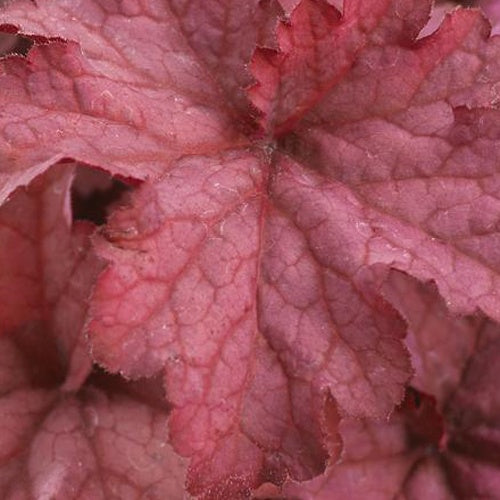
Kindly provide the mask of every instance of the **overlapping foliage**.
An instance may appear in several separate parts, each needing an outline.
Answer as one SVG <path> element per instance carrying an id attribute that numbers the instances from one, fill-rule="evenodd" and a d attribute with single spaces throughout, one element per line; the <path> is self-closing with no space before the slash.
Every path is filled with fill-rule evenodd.
<path id="1" fill-rule="evenodd" d="M 0 491 L 5 498 L 238 498 L 272 495 L 288 498 L 415 498 L 494 497 L 500 489 L 500 407 L 495 388 L 499 363 L 500 275 L 499 233 L 500 97 L 500 42 L 479 10 L 457 9 L 430 25 L 431 0 L 299 0 L 81 0 L 15 0 L 0 10 L 0 28 L 35 42 L 27 56 L 9 55 L 0 60 L 0 420 L 3 430 L 0 457 Z M 483 5 L 495 23 L 495 4 Z"/>

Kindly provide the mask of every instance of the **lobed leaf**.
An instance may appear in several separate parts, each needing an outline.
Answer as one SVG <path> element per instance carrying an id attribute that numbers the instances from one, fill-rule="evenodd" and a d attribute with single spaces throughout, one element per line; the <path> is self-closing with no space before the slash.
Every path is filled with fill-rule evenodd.
<path id="1" fill-rule="evenodd" d="M 0 61 L 0 197 L 2 202 L 20 186 L 31 185 L 4 205 L 5 215 L 0 230 L 25 252 L 0 249 L 4 286 L 0 291 L 11 304 L 0 317 L 24 342 L 21 353 L 45 331 L 63 346 L 59 369 L 44 372 L 45 391 L 74 390 L 71 401 L 46 411 L 44 394 L 31 423 L 49 411 L 77 421 L 74 405 L 85 408 L 88 391 L 104 401 L 114 401 L 115 390 L 86 379 L 89 362 L 81 326 L 85 321 L 93 357 L 101 366 L 126 378 L 163 377 L 172 412 L 169 417 L 170 439 L 177 453 L 190 458 L 187 485 L 190 493 L 208 498 L 245 498 L 263 482 L 286 483 L 285 492 L 334 498 L 372 491 L 375 496 L 412 495 L 418 490 L 444 499 L 462 489 L 472 496 L 488 496 L 496 485 L 497 417 L 491 382 L 495 378 L 496 322 L 500 318 L 498 232 L 499 100 L 499 39 L 489 36 L 490 26 L 478 10 L 456 10 L 446 15 L 442 25 L 427 37 L 431 0 L 345 0 L 342 4 L 320 0 L 243 2 L 163 0 L 17 1 L 0 11 L 0 26 L 30 36 L 37 43 L 26 58 L 8 57 Z M 87 245 L 90 229 L 69 231 L 67 162 L 59 166 L 61 193 L 36 187 L 52 164 L 66 158 L 83 162 L 120 177 L 142 182 Z M 152 429 L 143 416 L 156 414 L 149 403 L 127 401 L 116 412 L 140 412 L 138 428 Z M 90 314 L 67 299 L 60 284 L 74 285 L 75 296 L 85 298 L 93 287 Z M 123 477 L 118 487 L 144 492 L 153 479 Z M 7 375 L 23 366 L 15 350 L 4 359 Z M 410 355 L 416 371 L 404 402 L 392 418 L 411 376 Z M 41 257 L 42 267 L 32 271 L 33 288 L 22 273 Z M 38 234 L 33 239 L 16 228 L 31 223 Z M 93 251 L 108 265 L 95 282 L 98 265 Z M 26 328 L 26 315 L 49 326 Z M 327 474 L 302 486 L 292 484 L 319 475 L 328 464 Z M 437 285 L 435 290 L 409 280 L 408 276 Z M 179 486 L 175 474 L 161 494 Z M 34 207 L 41 199 L 49 212 L 36 213 Z M 409 355 L 402 344 L 407 328 Z M 461 338 L 450 337 L 450 329 L 461 331 Z M 371 421 L 375 417 L 391 418 L 389 423 Z M 480 312 L 486 317 L 455 318 Z M 70 359 L 72 351 L 86 369 Z M 1 290 L 20 289 L 14 297 Z"/>

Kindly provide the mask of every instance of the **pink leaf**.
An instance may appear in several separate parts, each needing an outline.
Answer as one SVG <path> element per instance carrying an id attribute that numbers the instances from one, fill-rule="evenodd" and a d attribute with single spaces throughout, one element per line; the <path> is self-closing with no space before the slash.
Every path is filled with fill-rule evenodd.
<path id="1" fill-rule="evenodd" d="M 282 158 L 283 174 L 276 178 L 274 207 L 268 206 L 263 193 L 265 165 L 262 158 L 246 152 L 233 152 L 217 158 L 188 158 L 178 164 L 157 185 L 140 189 L 133 198 L 134 207 L 116 212 L 106 230 L 107 240 L 98 240 L 99 255 L 114 263 L 102 275 L 94 296 L 93 321 L 90 328 L 96 358 L 107 367 L 133 377 L 148 376 L 165 367 L 167 391 L 176 408 L 170 422 L 173 442 L 182 454 L 193 456 L 193 492 L 229 477 L 239 477 L 242 484 L 254 484 L 266 459 L 286 465 L 295 477 L 307 477 L 321 469 L 322 459 L 324 389 L 328 388 L 344 413 L 358 416 L 387 414 L 401 395 L 401 388 L 409 375 L 406 357 L 398 340 L 403 332 L 393 311 L 369 292 L 370 276 L 356 271 L 363 263 L 364 237 L 351 234 L 360 206 L 339 186 L 320 186 L 321 179 L 303 177 L 297 166 Z M 334 222 L 323 216 L 330 211 L 351 214 Z M 339 250 L 328 255 L 336 243 L 326 235 L 336 234 Z M 308 454 L 298 459 L 299 450 L 309 450 Z M 221 489 L 227 494 L 235 494 L 233 490 Z"/>
<path id="2" fill-rule="evenodd" d="M 82 223 L 71 229 L 70 186 L 73 176 L 72 170 L 58 165 L 34 182 L 27 189 L 22 188 L 13 194 L 10 201 L 0 208 L 0 264 L 3 270 L 0 279 L 0 301 L 3 305 L 0 311 L 0 333 L 5 334 L 17 330 L 18 342 L 30 345 L 34 355 L 53 357 L 59 355 L 52 362 L 55 372 L 68 370 L 68 387 L 78 387 L 86 377 L 90 368 L 90 360 L 81 333 L 85 318 L 90 289 L 101 267 L 89 247 L 89 236 L 93 229 Z M 51 333 L 52 339 L 37 338 L 46 327 Z"/>
<path id="3" fill-rule="evenodd" d="M 208 498 L 243 497 L 264 481 L 307 480 L 341 457 L 339 434 L 349 442 L 351 418 L 387 417 L 401 400 L 411 371 L 403 343 L 406 326 L 390 301 L 410 323 L 410 347 L 418 368 L 414 386 L 438 398 L 433 414 L 394 417 L 401 436 L 416 435 L 457 463 L 456 452 L 435 441 L 441 416 L 453 423 L 447 404 L 453 404 L 476 330 L 458 321 L 433 317 L 423 327 L 412 323 L 420 310 L 472 313 L 479 309 L 493 319 L 500 319 L 497 176 L 500 129 L 498 124 L 499 40 L 488 37 L 489 25 L 477 10 L 457 10 L 429 37 L 418 39 L 430 16 L 431 0 L 347 0 L 342 4 L 320 0 L 244 2 L 162 0 L 111 2 L 100 0 L 17 1 L 0 13 L 3 29 L 18 29 L 38 42 L 27 58 L 8 58 L 0 63 L 0 200 L 63 157 L 85 162 L 112 174 L 144 181 L 93 239 L 94 250 L 109 263 L 95 285 L 87 326 L 94 357 L 101 365 L 128 378 L 163 376 L 172 411 L 169 421 L 171 440 L 177 452 L 189 458 L 188 491 Z M 419 287 L 402 285 L 416 299 L 407 304 L 391 295 L 391 267 L 424 281 L 433 280 L 447 307 L 421 304 Z M 437 381 L 421 368 L 437 371 L 424 348 L 451 323 L 463 326 L 465 339 L 449 348 L 431 345 L 448 364 L 457 359 L 457 366 Z M 410 481 L 429 476 L 447 492 L 436 462 L 425 458 Z M 382 485 L 381 494 L 391 492 L 407 469 L 396 462 L 392 480 Z M 410 447 L 407 463 L 411 467 L 425 446 Z M 362 426 L 385 433 L 385 426 L 363 421 Z M 390 454 L 381 443 L 372 455 Z M 23 324 L 21 339 L 34 336 Z M 456 429 L 448 430 L 453 443 L 458 442 Z M 421 432 L 430 417 L 430 435 Z M 58 385 L 49 373 L 47 387 Z M 281 8 L 285 15 L 274 33 Z"/>
<path id="4" fill-rule="evenodd" d="M 96 0 L 89 3 L 82 18 L 82 9 L 70 1 L 57 2 L 39 1 L 35 11 L 28 0 L 24 0 L 11 7 L 4 21 L 19 27 L 24 33 L 79 42 L 87 57 L 102 67 L 103 57 L 110 67 L 103 69 L 108 77 L 114 73 L 128 81 L 142 81 L 146 78 L 161 84 L 167 101 L 172 99 L 171 93 L 176 94 L 186 108 L 192 100 L 200 101 L 201 94 L 212 97 L 209 89 L 215 82 L 201 70 L 197 60 L 206 65 L 224 91 L 226 97 L 248 114 L 243 88 L 251 82 L 251 76 L 246 67 L 256 44 L 266 45 L 271 42 L 278 14 L 276 0 L 239 0 L 228 3 L 221 0 L 196 1 L 172 0 L 168 5 L 158 0 L 151 1 L 141 6 L 135 2 L 128 2 L 118 6 Z M 155 39 L 155 49 L 150 44 L 150 39 Z M 170 71 L 170 67 L 176 67 L 175 74 Z M 175 106 L 170 105 L 170 112 L 174 111 Z M 177 57 L 176 53 L 183 53 L 183 57 Z M 167 81 L 171 82 L 170 86 L 165 85 Z"/>
<path id="5" fill-rule="evenodd" d="M 366 498 L 370 500 L 384 500 L 388 498 L 396 498 L 407 477 L 415 469 L 416 455 L 407 449 L 407 437 L 404 422 L 399 416 L 394 416 L 389 423 L 346 421 L 342 424 L 342 433 L 345 449 L 343 461 L 328 469 L 323 476 L 302 484 L 289 482 L 284 488 L 285 498 L 297 498 L 303 500 L 340 500 L 346 498 Z M 431 485 L 434 491 L 439 492 L 441 480 L 438 476 L 437 485 Z M 443 495 L 433 497 L 447 500 L 452 498 Z M 425 482 L 427 489 L 431 486 L 428 476 Z"/>
<path id="6" fill-rule="evenodd" d="M 0 281 L 0 426 L 3 430 L 0 440 L 0 491 L 4 499 L 27 498 L 103 499 L 112 497 L 131 498 L 146 495 L 150 498 L 182 497 L 185 469 L 181 459 L 175 455 L 167 442 L 166 427 L 167 412 L 163 406 L 150 404 L 156 397 L 130 388 L 118 390 L 105 379 L 90 377 L 91 367 L 88 343 L 82 334 L 90 288 L 101 266 L 89 246 L 90 225 L 81 223 L 72 228 L 68 191 L 74 174 L 72 169 L 58 165 L 30 184 L 28 188 L 19 188 L 0 209 L 0 260 L 3 270 Z"/>
<path id="7" fill-rule="evenodd" d="M 452 11 L 457 8 L 457 3 L 453 1 L 448 1 L 437 1 L 431 13 L 431 17 L 420 33 L 418 38 L 422 38 L 431 34 L 435 32 L 440 26 L 444 18 L 447 13 Z"/>
<path id="8" fill-rule="evenodd" d="M 435 388 L 438 400 L 409 388 L 405 401 L 388 423 L 361 422 L 345 420 L 340 426 L 345 448 L 343 457 L 339 464 L 332 467 L 322 476 L 304 484 L 288 483 L 284 489 L 285 495 L 305 499 L 338 499 L 356 496 L 373 499 L 393 497 L 450 499 L 459 497 L 474 498 L 496 498 L 499 486 L 500 402 L 496 388 L 499 374 L 498 359 L 500 346 L 498 325 L 482 318 L 458 318 L 451 316 L 433 288 L 418 285 L 407 277 L 392 276 L 392 297 L 401 297 L 399 307 L 408 319 L 413 338 L 409 347 L 414 357 L 419 358 L 415 380 L 417 384 L 427 383 L 426 389 Z M 464 350 L 461 334 L 468 340 L 473 336 L 472 345 Z M 424 350 L 423 344 L 433 338 L 436 345 Z"/>
<path id="9" fill-rule="evenodd" d="M 47 37 L 75 40 L 81 44 L 55 42 L 32 50 L 26 62 L 14 57 L 4 60 L 0 74 L 0 87 L 7 90 L 0 94 L 1 113 L 0 118 L 0 160 L 9 166 L 10 175 L 4 172 L 5 197 L 12 185 L 24 184 L 48 165 L 66 156 L 89 164 L 105 166 L 111 172 L 140 179 L 159 174 L 167 168 L 170 160 L 186 153 L 200 153 L 224 148 L 229 140 L 238 141 L 238 133 L 229 126 L 230 107 L 223 101 L 215 83 L 189 46 L 172 10 L 161 1 L 150 2 L 144 12 L 129 3 L 115 8 L 108 4 L 104 7 L 90 0 L 86 10 L 86 28 L 80 22 L 80 9 L 72 2 L 40 2 L 34 11 L 31 2 L 14 3 L 0 18 L 0 22 L 18 25 L 25 32 Z M 156 49 L 150 49 L 149 39 L 156 39 Z M 134 151 L 126 151 L 126 146 L 132 144 Z"/>
<path id="10" fill-rule="evenodd" d="M 189 44 L 212 72 L 218 83 L 225 90 L 226 98 L 247 114 L 251 111 L 247 108 L 249 103 L 243 90 L 253 81 L 247 66 L 256 45 L 263 46 L 274 46 L 274 34 L 280 10 L 276 0 L 238 0 L 229 2 L 222 0 L 173 0 L 170 4 L 173 13 L 179 21 L 181 29 Z"/>
<path id="11" fill-rule="evenodd" d="M 277 135 L 290 131 L 301 118 L 343 80 L 360 54 L 370 52 L 382 39 L 385 43 L 411 41 L 418 33 L 429 15 L 430 2 L 402 1 L 346 1 L 342 18 L 339 11 L 325 0 L 304 0 L 293 10 L 289 25 L 282 24 L 278 29 L 279 51 L 258 50 L 252 61 L 252 70 L 259 83 L 249 92 L 254 104 L 265 113 L 264 128 Z"/>
<path id="12" fill-rule="evenodd" d="M 498 80 L 500 68 L 493 55 L 498 49 L 498 39 L 487 40 L 488 25 L 477 11 L 458 10 L 448 17 L 434 36 L 412 43 L 425 21 L 427 8 L 423 1 L 412 7 L 412 1 L 346 2 L 343 18 L 328 32 L 340 36 L 353 37 L 349 14 L 366 29 L 355 46 L 345 41 L 334 51 L 334 38 L 323 37 L 320 42 L 329 44 L 322 55 L 317 52 L 322 45 L 311 41 L 297 49 L 290 43 L 285 48 L 291 55 L 281 51 L 272 56 L 277 61 L 272 78 L 261 66 L 259 52 L 254 61 L 254 72 L 262 81 L 254 90 L 264 89 L 269 92 L 265 118 L 279 135 L 296 124 L 293 131 L 280 140 L 281 147 L 305 165 L 349 186 L 362 204 L 374 234 L 368 243 L 368 262 L 373 264 L 382 262 L 425 280 L 433 279 L 454 310 L 469 313 L 479 307 L 494 318 L 500 318 L 500 304 L 492 291 L 499 287 L 498 260 L 495 249 L 498 237 L 495 225 L 499 206 L 491 189 L 495 181 L 498 150 Z M 325 76 L 322 65 L 334 68 L 338 61 L 346 61 L 332 75 L 313 86 L 306 86 L 298 80 L 305 74 L 296 68 L 304 66 Z M 325 20 L 309 23 L 306 28 L 292 21 L 289 37 L 304 30 L 312 36 Z M 301 5 L 317 15 L 330 7 L 321 2 L 305 1 Z M 481 62 L 467 56 L 462 46 L 482 54 Z M 372 9 L 370 16 L 356 18 L 357 8 Z M 403 24 L 399 14 L 405 9 L 412 13 Z M 492 179 L 485 188 L 479 180 L 486 176 Z"/>
<path id="13" fill-rule="evenodd" d="M 153 499 L 182 498 L 183 484 L 183 461 L 174 454 L 165 440 L 166 414 L 124 396 L 107 397 L 103 392 L 96 389 L 87 389 L 76 396 L 57 400 L 55 391 L 50 392 L 22 389 L 10 393 L 0 399 L 0 419 L 3 430 L 0 460 L 0 489 L 5 499 L 28 498 L 106 499 L 115 496 L 122 498 L 136 498 L 144 494 Z"/>
<path id="14" fill-rule="evenodd" d="M 384 287 L 385 296 L 401 313 L 410 325 L 406 341 L 410 351 L 415 372 L 411 385 L 423 393 L 432 394 L 437 398 L 439 407 L 449 398 L 459 384 L 464 370 L 476 347 L 477 332 L 483 320 L 479 317 L 451 317 L 437 295 L 435 288 L 409 279 L 403 274 L 393 272 Z"/>
<path id="15" fill-rule="evenodd" d="M 496 0 L 478 0 L 477 3 L 479 7 L 483 10 L 488 17 L 492 25 L 492 34 L 496 35 L 500 33 L 500 3 Z"/>
<path id="16" fill-rule="evenodd" d="M 264 466 L 282 476 L 282 463 L 288 464 L 299 477 L 307 477 L 320 469 L 326 457 L 322 449 L 321 428 L 309 428 L 310 417 L 321 414 L 324 397 L 300 379 L 290 388 L 282 365 L 262 334 L 256 321 L 256 294 L 262 212 L 262 174 L 259 158 L 246 152 L 233 152 L 214 159 L 197 157 L 182 161 L 157 185 L 140 189 L 134 199 L 138 207 L 115 213 L 105 233 L 112 244 L 100 239 L 98 246 L 101 255 L 115 262 L 102 276 L 95 295 L 94 320 L 90 325 L 95 357 L 114 370 L 121 370 L 128 376 L 147 376 L 165 367 L 168 397 L 178 409 L 172 416 L 170 424 L 173 440 L 181 454 L 194 456 L 191 473 L 192 490 L 198 492 L 208 487 L 221 494 L 234 495 L 243 487 L 255 484 Z M 293 403 L 294 398 L 311 400 L 312 408 Z M 294 457 L 303 449 L 303 457 Z"/>

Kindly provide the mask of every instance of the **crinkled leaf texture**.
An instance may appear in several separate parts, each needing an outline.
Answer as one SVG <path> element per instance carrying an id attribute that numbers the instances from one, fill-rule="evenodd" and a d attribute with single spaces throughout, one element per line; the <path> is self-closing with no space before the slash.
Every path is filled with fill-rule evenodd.
<path id="1" fill-rule="evenodd" d="M 499 203 L 498 199 L 500 40 L 489 37 L 489 26 L 478 10 L 458 10 L 446 16 L 440 28 L 427 38 L 423 31 L 431 12 L 431 0 L 345 0 L 342 5 L 324 0 L 279 1 L 87 0 L 18 0 L 0 12 L 0 25 L 27 34 L 39 42 L 26 59 L 11 56 L 0 63 L 0 202 L 63 158 L 83 162 L 119 176 L 144 181 L 92 239 L 90 254 L 108 263 L 96 283 L 84 272 L 92 293 L 90 313 L 82 312 L 94 361 L 129 379 L 162 376 L 172 410 L 169 417 L 170 440 L 178 454 L 191 459 L 186 483 L 191 494 L 212 498 L 242 498 L 262 483 L 310 479 L 339 458 L 342 439 L 350 451 L 351 436 L 372 427 L 387 429 L 366 419 L 387 417 L 402 399 L 413 369 L 403 341 L 408 310 L 389 289 L 394 269 L 426 282 L 432 280 L 446 303 L 446 314 L 471 314 L 480 310 L 493 321 L 500 319 Z M 446 374 L 449 386 L 433 386 L 430 374 L 418 371 L 414 385 L 442 401 L 456 401 L 450 394 L 462 372 L 459 365 Z M 57 310 L 45 271 L 37 276 L 44 312 Z M 10 331 L 27 310 L 36 316 L 31 299 L 6 308 Z M 19 285 L 27 298 L 32 292 L 21 272 L 7 273 L 7 289 Z M 408 338 L 413 363 L 435 367 L 415 346 L 418 340 Z M 397 415 L 391 424 L 402 436 L 405 419 Z M 86 377 L 63 382 L 75 392 Z M 61 374 L 74 369 L 68 353 Z M 58 329 L 48 321 L 50 333 L 59 339 Z M 455 353 L 442 353 L 450 366 Z M 466 477 L 468 468 L 459 464 L 460 477 Z M 76 336 L 84 352 L 86 337 Z M 62 269 L 73 261 L 64 255 Z"/>
<path id="2" fill-rule="evenodd" d="M 416 373 L 404 402 L 388 422 L 344 420 L 340 427 L 346 450 L 341 463 L 330 468 L 322 477 L 300 484 L 289 482 L 283 489 L 289 498 L 318 499 L 369 498 L 370 500 L 392 498 L 434 498 L 438 499 L 471 498 L 497 498 L 500 490 L 500 403 L 498 392 L 500 334 L 499 325 L 482 317 L 452 317 L 433 287 L 421 285 L 403 275 L 393 274 L 384 291 L 398 303 L 398 308 L 406 317 L 410 328 L 408 345 L 415 363 Z"/>
<path id="3" fill-rule="evenodd" d="M 131 390 L 118 390 L 104 377 L 90 376 L 91 363 L 83 330 L 91 287 L 102 265 L 90 248 L 90 225 L 82 222 L 72 227 L 69 200 L 69 190 L 73 176 L 73 166 L 58 165 L 36 179 L 28 188 L 19 188 L 0 209 L 0 260 L 2 271 L 0 282 L 0 428 L 0 493 L 5 500 L 51 498 L 55 499 L 164 498 L 183 498 L 184 465 L 166 442 L 166 407 L 149 402 L 142 387 L 143 397 Z"/>

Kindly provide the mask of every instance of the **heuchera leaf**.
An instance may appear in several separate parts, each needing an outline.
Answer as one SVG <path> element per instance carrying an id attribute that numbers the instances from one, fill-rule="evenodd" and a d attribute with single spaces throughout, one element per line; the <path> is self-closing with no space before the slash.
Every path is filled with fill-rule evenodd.
<path id="1" fill-rule="evenodd" d="M 290 498 L 313 499 L 337 499 L 354 497 L 375 499 L 396 498 L 496 498 L 500 487 L 499 442 L 500 421 L 498 392 L 496 388 L 499 374 L 498 355 L 500 343 L 499 325 L 480 317 L 458 318 L 451 316 L 433 287 L 425 287 L 402 275 L 393 275 L 385 288 L 386 292 L 400 298 L 399 306 L 407 319 L 412 339 L 409 346 L 416 368 L 413 384 L 429 391 L 435 398 L 421 391 L 410 388 L 404 402 L 387 423 L 346 420 L 341 425 L 341 433 L 344 440 L 345 452 L 340 464 L 330 468 L 323 476 L 302 484 L 288 483 L 283 490 Z"/>
<path id="2" fill-rule="evenodd" d="M 373 23 L 371 37 L 365 35 L 364 45 L 353 55 L 356 64 L 341 82 L 326 89 L 318 87 L 320 103 L 305 114 L 291 137 L 282 139 L 283 145 L 304 163 L 329 178 L 341 181 L 352 189 L 363 203 L 366 222 L 374 232 L 367 237 L 367 261 L 371 263 L 384 262 L 424 279 L 434 279 L 454 310 L 473 311 L 477 305 L 494 317 L 498 317 L 499 305 L 490 291 L 496 288 L 498 277 L 490 270 L 496 268 L 495 242 L 498 237 L 490 221 L 489 229 L 476 227 L 477 213 L 495 215 L 496 198 L 491 193 L 482 191 L 477 182 L 478 178 L 494 176 L 496 165 L 497 109 L 469 108 L 465 106 L 493 106 L 496 102 L 494 83 L 488 84 L 499 70 L 497 61 L 490 58 L 498 39 L 486 43 L 487 25 L 476 11 L 458 11 L 447 17 L 441 29 L 432 37 L 408 46 L 406 33 L 418 33 L 420 25 L 409 16 L 406 27 L 398 14 L 403 7 L 412 11 L 414 18 L 420 19 L 418 8 L 411 10 L 411 2 L 387 3 L 381 22 Z M 298 118 L 294 115 L 297 102 L 288 108 L 286 88 L 294 86 L 296 74 L 283 71 L 272 106 L 284 115 L 273 119 L 285 124 Z M 481 46 L 486 62 L 478 63 L 467 55 L 466 49 L 477 50 Z M 346 2 L 345 17 L 354 6 L 357 2 Z M 288 57 L 280 55 L 280 66 L 288 64 Z M 379 39 L 387 40 L 384 50 L 380 50 Z M 259 75 L 263 70 L 258 64 L 253 70 Z"/>
<path id="3" fill-rule="evenodd" d="M 232 152 L 217 158 L 187 158 L 171 169 L 165 178 L 136 192 L 133 209 L 115 212 L 106 230 L 108 240 L 96 243 L 100 255 L 113 263 L 102 276 L 94 296 L 93 321 L 90 325 L 94 356 L 108 367 L 132 377 L 148 376 L 165 366 L 167 392 L 176 409 L 170 419 L 172 438 L 181 453 L 195 456 L 193 478 L 205 486 L 209 466 L 211 475 L 221 481 L 231 468 L 246 481 L 258 476 L 265 459 L 278 469 L 284 463 L 296 477 L 304 478 L 321 469 L 323 459 L 321 422 L 325 400 L 324 389 L 328 387 L 343 411 L 353 415 L 378 415 L 388 413 L 408 375 L 407 361 L 397 337 L 404 331 L 393 310 L 368 292 L 369 276 L 349 275 L 347 252 L 353 269 L 357 267 L 353 257 L 358 251 L 361 264 L 363 247 L 353 238 L 346 252 L 310 254 L 308 248 L 318 245 L 325 234 L 348 234 L 351 224 L 356 225 L 356 203 L 344 191 L 320 186 L 318 178 L 304 179 L 283 158 L 283 177 L 275 181 L 282 186 L 274 208 L 263 206 L 262 160 L 247 152 Z M 328 210 L 346 213 L 333 224 L 321 221 Z M 294 213 L 295 207 L 302 207 L 301 213 Z M 218 471 L 213 464 L 222 463 Z M 255 463 L 252 471 L 249 458 Z M 204 473 L 198 472 L 203 463 Z"/>
<path id="4" fill-rule="evenodd" d="M 14 3 L 0 21 L 17 25 L 25 32 L 49 38 L 63 37 L 80 43 L 55 43 L 32 50 L 28 60 L 6 59 L 3 66 L 0 127 L 3 131 L 0 149 L 0 161 L 8 166 L 9 172 L 1 171 L 5 179 L 0 196 L 15 183 L 24 184 L 49 165 L 67 156 L 86 163 L 106 167 L 110 172 L 142 179 L 162 171 L 169 160 L 190 152 L 202 153 L 225 148 L 238 141 L 238 135 L 229 119 L 231 108 L 224 100 L 207 70 L 201 65 L 180 29 L 172 29 L 177 19 L 161 0 L 147 2 L 146 12 L 141 13 L 135 2 L 120 6 L 89 1 L 84 9 L 72 2 L 39 2 L 35 10 L 31 2 Z M 84 24 L 79 20 L 84 10 Z M 134 147 L 124 149 L 124 143 Z"/>
<path id="5" fill-rule="evenodd" d="M 0 11 L 0 27 L 28 35 L 37 43 L 26 58 L 15 56 L 0 60 L 0 204 L 20 186 L 29 184 L 35 200 L 46 199 L 47 210 L 40 215 L 19 191 L 4 206 L 6 235 L 26 253 L 14 254 L 6 242 L 1 251 L 5 328 L 36 346 L 42 332 L 62 344 L 61 369 L 45 384 L 53 391 L 73 391 L 65 407 L 41 397 L 29 428 L 51 409 L 56 422 L 74 421 L 72 406 L 85 407 L 89 393 L 114 415 L 115 393 L 91 381 L 87 349 L 102 367 L 130 379 L 162 376 L 172 411 L 169 417 L 170 439 L 177 453 L 191 460 L 186 483 L 190 493 L 208 498 L 244 498 L 263 482 L 306 481 L 340 458 L 345 462 L 322 476 L 328 496 L 335 478 L 366 464 L 397 453 L 393 471 L 376 488 L 385 496 L 401 489 L 401 477 L 414 470 L 410 484 L 434 485 L 448 495 L 438 460 L 428 458 L 413 467 L 430 440 L 471 494 L 480 494 L 472 468 L 493 485 L 495 480 L 470 452 L 460 455 L 453 446 L 469 450 L 470 442 L 494 441 L 496 413 L 471 403 L 474 434 L 452 416 L 480 387 L 489 388 L 489 375 L 471 375 L 467 353 L 493 370 L 478 340 L 500 320 L 498 204 L 500 39 L 489 37 L 489 26 L 478 10 L 454 10 L 430 37 L 423 30 L 431 15 L 431 0 L 260 1 L 106 0 L 18 1 Z M 89 241 L 90 225 L 70 226 L 68 161 L 57 166 L 61 181 L 34 180 L 55 163 L 69 159 L 142 183 Z M 132 433 L 146 426 L 148 439 L 159 439 L 152 421 L 165 422 L 166 413 L 128 396 L 115 412 L 138 422 Z M 410 355 L 416 370 L 412 390 L 425 395 L 424 416 L 411 414 L 411 390 L 390 424 L 373 423 L 372 418 L 387 418 L 401 401 L 412 373 Z M 168 449 L 158 458 L 168 484 L 153 494 L 179 494 L 163 468 L 172 459 L 175 472 L 183 467 Z M 84 299 L 93 291 L 90 308 L 68 304 L 60 288 L 74 283 L 77 296 Z M 426 296 L 407 276 L 434 283 L 444 304 Z M 157 480 L 145 473 L 129 486 L 142 494 Z M 444 333 L 453 321 L 465 332 L 456 344 Z M 370 451 L 359 454 L 367 433 L 382 436 Z M 435 352 L 449 368 L 443 377 L 428 352 Z M 453 314 L 470 315 L 480 310 L 487 320 L 456 320 Z M 448 443 L 434 442 L 444 418 L 445 426 Z M 416 327 L 414 316 L 429 309 L 429 321 Z M 24 276 L 36 260 L 35 287 Z M 123 475 L 105 461 L 99 457 L 110 477 Z M 27 331 L 30 322 L 43 322 L 43 330 Z M 97 280 L 98 258 L 108 265 Z M 408 442 L 408 433 L 419 436 L 418 446 Z M 79 251 L 91 260 L 77 266 Z M 149 465 L 158 453 L 147 452 L 144 461 Z M 20 234 L 12 228 L 36 225 Z M 123 486 L 107 485 L 102 494 Z M 400 281 L 391 269 L 406 273 Z M 432 432 L 422 434 L 428 420 Z M 410 331 L 405 349 L 406 322 Z"/>
<path id="6" fill-rule="evenodd" d="M 492 34 L 498 34 L 500 31 L 500 4 L 495 0 L 479 0 L 477 3 L 480 8 L 485 12 L 491 22 L 492 26 Z"/>
<path id="7" fill-rule="evenodd" d="M 453 1 L 437 1 L 434 6 L 429 21 L 421 31 L 418 37 L 422 38 L 431 34 L 435 32 L 440 26 L 446 14 L 457 8 L 457 3 Z"/>
<path id="8" fill-rule="evenodd" d="M 4 499 L 58 498 L 77 499 L 135 498 L 145 494 L 149 498 L 182 497 L 184 466 L 166 442 L 166 411 L 142 402 L 132 393 L 109 390 L 109 384 L 86 382 L 91 364 L 83 334 L 85 315 L 90 288 L 101 266 L 89 247 L 89 224 L 79 224 L 72 228 L 69 201 L 69 188 L 73 176 L 72 169 L 62 165 L 53 168 L 25 189 L 16 191 L 8 202 L 0 208 L 0 260 L 2 264 L 0 326 L 0 428 L 0 491 Z"/>
<path id="9" fill-rule="evenodd" d="M 54 169 L 30 185 L 29 190 L 18 191 L 0 210 L 0 264 L 2 271 L 0 278 L 0 323 L 2 333 L 17 331 L 19 342 L 31 348 L 35 357 L 47 357 L 55 376 L 67 372 L 69 386 L 76 387 L 87 375 L 90 368 L 90 362 L 83 343 L 83 339 L 75 325 L 84 325 L 90 289 L 101 266 L 89 248 L 88 236 L 92 231 L 91 226 L 81 223 L 72 228 L 69 191 L 73 175 L 73 168 Z M 45 329 L 51 338 L 42 338 L 38 332 Z M 57 350 L 51 349 L 56 344 Z"/>

